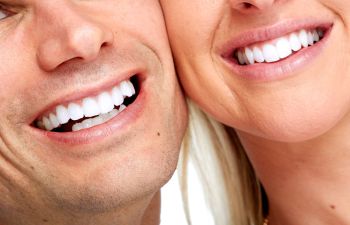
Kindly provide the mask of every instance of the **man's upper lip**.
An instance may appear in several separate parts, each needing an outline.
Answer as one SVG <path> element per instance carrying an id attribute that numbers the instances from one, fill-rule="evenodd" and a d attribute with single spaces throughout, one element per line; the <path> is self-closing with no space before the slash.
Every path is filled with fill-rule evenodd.
<path id="1" fill-rule="evenodd" d="M 302 20 L 288 20 L 276 23 L 276 24 L 269 26 L 254 29 L 243 32 L 232 39 L 225 43 L 220 51 L 224 57 L 230 57 L 235 49 L 247 46 L 256 43 L 271 40 L 302 29 L 323 28 L 328 29 L 332 26 L 332 22 L 328 20 L 310 19 Z"/>

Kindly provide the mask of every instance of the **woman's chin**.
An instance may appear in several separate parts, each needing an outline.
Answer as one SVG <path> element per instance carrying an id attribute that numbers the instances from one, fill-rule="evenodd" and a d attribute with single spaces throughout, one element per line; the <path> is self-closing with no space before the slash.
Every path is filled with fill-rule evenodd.
<path id="1" fill-rule="evenodd" d="M 241 128 L 236 129 L 242 138 L 247 138 L 251 139 L 278 142 L 290 143 L 294 143 L 310 141 L 320 138 L 324 135 L 332 132 L 333 128 L 337 126 L 341 118 L 335 116 L 331 118 L 329 117 L 325 118 L 314 116 L 309 117 L 306 115 L 302 118 L 288 117 L 290 118 L 283 117 L 275 118 L 261 119 L 254 124 L 249 124 Z"/>

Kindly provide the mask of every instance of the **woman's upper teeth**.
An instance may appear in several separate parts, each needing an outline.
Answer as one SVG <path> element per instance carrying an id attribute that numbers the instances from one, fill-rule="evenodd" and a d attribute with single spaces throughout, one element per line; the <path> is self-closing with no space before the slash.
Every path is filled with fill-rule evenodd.
<path id="1" fill-rule="evenodd" d="M 267 41 L 262 43 L 255 44 L 239 49 L 234 53 L 240 65 L 250 65 L 256 63 L 268 62 L 267 63 L 279 61 L 281 59 L 285 58 L 304 47 L 305 48 L 319 41 L 324 35 L 322 30 L 318 29 L 308 30 L 303 29 L 301 30 L 276 39 Z"/>
<path id="2" fill-rule="evenodd" d="M 95 96 L 89 97 L 84 98 L 80 101 L 71 102 L 66 105 L 59 105 L 55 107 L 54 111 L 48 113 L 39 120 L 37 122 L 38 127 L 43 128 L 41 129 L 51 130 L 69 122 L 71 120 L 75 121 L 81 119 L 85 117 L 91 117 L 100 115 L 104 115 L 103 120 L 109 119 L 118 114 L 114 108 L 116 106 L 120 106 L 123 104 L 125 97 L 132 97 L 135 93 L 135 89 L 133 85 L 130 80 L 126 80 L 115 86 L 109 91 L 103 91 L 99 94 Z M 102 116 L 101 118 L 94 120 L 91 119 L 84 123 L 86 125 L 85 128 L 89 126 L 87 124 L 97 125 L 100 124 Z M 122 110 L 126 107 L 124 106 L 118 110 Z M 79 130 L 78 128 L 73 130 Z"/>

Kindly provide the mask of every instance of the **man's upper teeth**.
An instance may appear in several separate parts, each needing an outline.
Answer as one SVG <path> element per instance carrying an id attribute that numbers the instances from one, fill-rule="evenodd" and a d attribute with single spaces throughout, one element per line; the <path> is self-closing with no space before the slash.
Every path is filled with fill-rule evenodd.
<path id="1" fill-rule="evenodd" d="M 97 116 L 101 114 L 101 118 L 83 120 L 84 124 L 82 123 L 74 127 L 74 130 L 78 130 L 100 124 L 102 121 L 106 121 L 111 118 L 118 114 L 118 110 L 114 109 L 115 106 L 120 106 L 119 111 L 123 110 L 126 107 L 123 104 L 125 97 L 132 97 L 135 93 L 135 89 L 132 83 L 128 80 L 126 81 L 122 81 L 119 85 L 115 86 L 109 91 L 104 91 L 96 96 L 91 97 L 87 97 L 78 102 L 77 101 L 68 103 L 67 105 L 58 105 L 53 112 L 48 113 L 47 116 L 42 117 L 42 119 L 37 122 L 38 127 L 48 130 L 51 130 L 69 122 L 71 120 L 75 121 L 81 119 L 85 117 L 90 117 Z"/>
<path id="2" fill-rule="evenodd" d="M 305 48 L 319 41 L 323 36 L 323 32 L 319 29 L 315 29 L 308 31 L 303 29 L 301 30 L 287 35 L 279 38 L 262 43 L 256 44 L 242 48 L 238 49 L 236 52 L 236 56 L 238 61 L 241 65 L 258 63 L 267 62 L 275 62 L 287 57 L 294 52 L 299 51 L 303 47 Z"/>

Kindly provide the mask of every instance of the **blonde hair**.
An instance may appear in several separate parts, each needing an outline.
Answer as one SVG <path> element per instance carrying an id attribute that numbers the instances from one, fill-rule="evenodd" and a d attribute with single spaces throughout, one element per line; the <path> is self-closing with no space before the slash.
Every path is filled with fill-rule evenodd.
<path id="1" fill-rule="evenodd" d="M 216 121 L 202 111 L 192 102 L 188 99 L 189 115 L 189 126 L 183 142 L 180 168 L 180 181 L 188 224 L 191 224 L 188 203 L 188 185 L 186 173 L 189 159 L 193 162 L 195 168 L 201 181 L 207 204 L 212 212 L 215 224 L 220 225 L 258 225 L 263 223 L 261 196 L 258 182 L 236 134 L 234 129 L 227 127 Z"/>

